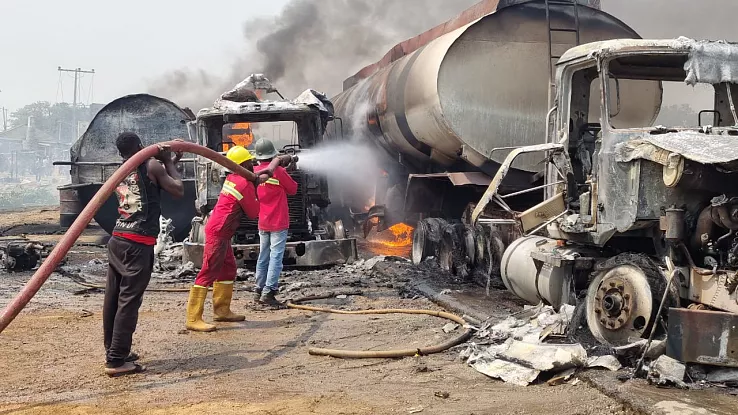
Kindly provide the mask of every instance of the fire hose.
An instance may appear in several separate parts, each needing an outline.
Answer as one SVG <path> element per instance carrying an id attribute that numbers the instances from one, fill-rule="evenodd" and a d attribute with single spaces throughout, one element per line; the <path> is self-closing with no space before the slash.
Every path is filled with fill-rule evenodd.
<path id="1" fill-rule="evenodd" d="M 256 175 L 231 161 L 222 155 L 208 148 L 192 143 L 181 141 L 169 141 L 146 147 L 124 162 L 102 186 L 86 206 L 49 255 L 18 294 L 2 311 L 0 315 L 0 334 L 7 327 L 34 296 L 63 259 L 97 212 L 107 200 L 117 186 L 138 166 L 147 160 L 158 155 L 161 149 L 166 146 L 175 152 L 183 152 L 196 154 L 207 158 L 225 167 L 231 171 L 251 181 L 256 181 Z"/>
<path id="2" fill-rule="evenodd" d="M 339 358 L 393 358 L 429 355 L 442 352 L 450 348 L 465 342 L 472 336 L 473 330 L 463 318 L 447 312 L 421 309 L 382 309 L 349 311 L 332 309 L 296 304 L 302 301 L 330 298 L 334 294 L 306 298 L 287 303 L 287 307 L 299 310 L 348 315 L 370 315 L 393 314 L 428 315 L 450 320 L 466 328 L 463 333 L 438 345 L 409 349 L 375 351 L 369 350 L 347 350 L 316 348 L 310 348 L 308 351 L 310 355 L 323 356 L 329 356 Z"/>
<path id="3" fill-rule="evenodd" d="M 2 311 L 0 315 L 0 334 L 9 325 L 41 288 L 63 259 L 98 211 L 119 184 L 138 166 L 147 160 L 158 155 L 163 147 L 169 147 L 172 151 L 192 153 L 205 157 L 252 181 L 256 180 L 256 175 L 231 161 L 222 155 L 208 148 L 184 141 L 172 141 L 161 143 L 144 148 L 122 164 L 102 186 L 86 206 L 46 259 L 22 289 Z M 395 309 L 363 310 L 355 311 L 335 310 L 289 303 L 288 307 L 300 310 L 350 315 L 383 314 L 402 314 L 429 315 L 451 320 L 467 328 L 462 334 L 439 345 L 412 349 L 381 351 L 359 351 L 313 348 L 309 349 L 310 355 L 321 355 L 345 358 L 392 358 L 439 353 L 468 340 L 472 334 L 472 330 L 461 317 L 446 312 L 429 310 Z"/>

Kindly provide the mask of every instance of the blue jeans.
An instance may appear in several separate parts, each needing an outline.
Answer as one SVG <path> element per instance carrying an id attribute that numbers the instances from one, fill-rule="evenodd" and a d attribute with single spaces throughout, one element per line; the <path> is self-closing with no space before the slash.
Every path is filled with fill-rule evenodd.
<path id="1" fill-rule="evenodd" d="M 265 290 L 277 292 L 278 290 L 279 277 L 283 267 L 283 257 L 286 246 L 288 231 L 283 231 L 273 232 L 259 231 L 260 241 L 260 251 L 256 268 L 256 286 L 257 290 Z"/>

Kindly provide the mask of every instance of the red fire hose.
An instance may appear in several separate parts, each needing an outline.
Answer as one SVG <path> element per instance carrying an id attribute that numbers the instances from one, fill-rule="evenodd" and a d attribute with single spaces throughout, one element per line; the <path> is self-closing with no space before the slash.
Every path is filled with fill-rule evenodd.
<path id="1" fill-rule="evenodd" d="M 147 147 L 137 153 L 123 164 L 103 185 L 86 206 L 46 259 L 19 293 L 2 311 L 0 315 L 0 333 L 8 326 L 39 290 L 93 218 L 96 213 L 126 176 L 142 163 L 158 154 L 161 146 L 169 146 L 173 152 L 180 152 L 193 153 L 207 158 L 225 167 L 231 171 L 251 181 L 256 179 L 255 174 L 234 163 L 222 155 L 208 148 L 192 143 L 181 141 L 169 141 Z"/>

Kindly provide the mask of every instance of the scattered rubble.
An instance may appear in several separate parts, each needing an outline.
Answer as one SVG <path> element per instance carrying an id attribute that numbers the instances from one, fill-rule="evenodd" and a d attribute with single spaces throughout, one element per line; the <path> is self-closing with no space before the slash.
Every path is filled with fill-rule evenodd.
<path id="1" fill-rule="evenodd" d="M 172 240 L 171 234 L 174 230 L 174 226 L 172 224 L 172 219 L 168 219 L 162 216 L 161 215 L 159 219 L 160 225 L 160 230 L 154 250 L 155 255 L 158 256 L 173 243 L 173 238 Z"/>
<path id="2" fill-rule="evenodd" d="M 705 380 L 711 383 L 718 384 L 723 384 L 730 387 L 738 387 L 738 369 L 732 368 L 720 368 L 706 374 Z"/>
<path id="3" fill-rule="evenodd" d="M 611 371 L 617 371 L 621 369 L 622 365 L 616 357 L 611 355 L 606 355 L 604 356 L 594 356 L 587 359 L 586 366 L 588 368 L 603 368 L 607 369 Z"/>
<path id="4" fill-rule="evenodd" d="M 686 370 L 686 366 L 682 363 L 665 355 L 662 355 L 651 364 L 648 370 L 648 374 L 647 378 L 649 382 L 662 386 L 674 385 L 681 388 L 688 388 L 684 381 Z"/>
<path id="5" fill-rule="evenodd" d="M 443 332 L 448 334 L 456 330 L 459 326 L 459 324 L 451 323 L 449 323 L 442 327 Z"/>
<path id="6" fill-rule="evenodd" d="M 33 270 L 41 261 L 45 257 L 49 254 L 52 245 L 29 240 L 25 238 L 9 238 L 7 239 L 0 239 L 0 267 L 7 272 L 15 272 Z"/>
<path id="7" fill-rule="evenodd" d="M 482 325 L 477 332 L 476 341 L 461 353 L 461 357 L 476 370 L 488 376 L 501 379 L 506 382 L 521 386 L 526 386 L 534 382 L 544 373 L 553 375 L 549 381 L 552 385 L 569 381 L 578 368 L 604 368 L 615 371 L 620 369 L 621 365 L 615 356 L 606 356 L 588 357 L 586 349 L 577 343 L 543 343 L 544 340 L 563 336 L 573 318 L 574 306 L 563 305 L 557 313 L 552 307 L 541 304 L 533 307 L 525 307 L 524 311 L 501 321 L 493 325 L 489 322 Z"/>

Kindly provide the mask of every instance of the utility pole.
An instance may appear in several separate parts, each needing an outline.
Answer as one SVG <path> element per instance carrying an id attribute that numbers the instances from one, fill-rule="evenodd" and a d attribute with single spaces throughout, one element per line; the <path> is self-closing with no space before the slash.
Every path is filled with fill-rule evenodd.
<path id="1" fill-rule="evenodd" d="M 0 107 L 0 111 L 2 111 L 3 123 L 3 131 L 7 131 L 7 109 L 4 107 Z M 1 90 L 0 90 L 1 93 L 3 91 Z"/>
<path id="2" fill-rule="evenodd" d="M 78 83 L 80 74 L 95 74 L 95 69 L 87 70 L 82 70 L 81 68 L 71 69 L 65 69 L 60 66 L 58 68 L 58 72 L 70 72 L 74 73 L 74 82 L 73 105 L 73 132 L 74 136 L 73 140 L 78 139 L 77 114 Z"/>

